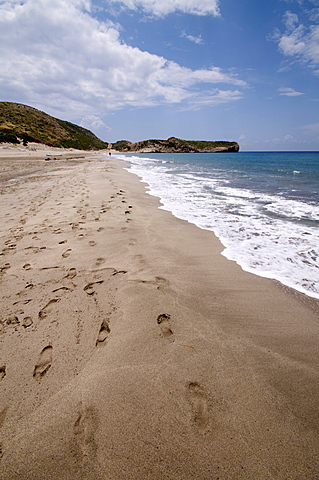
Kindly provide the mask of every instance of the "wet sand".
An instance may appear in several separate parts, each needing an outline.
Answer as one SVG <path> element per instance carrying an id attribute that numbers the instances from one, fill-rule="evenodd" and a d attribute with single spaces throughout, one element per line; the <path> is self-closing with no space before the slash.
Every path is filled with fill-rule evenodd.
<path id="1" fill-rule="evenodd" d="M 66 152 L 55 161 L 44 163 L 44 151 L 0 150 L 1 226 L 0 272 L 1 292 L 0 341 L 0 479 L 127 480 L 209 480 L 319 479 L 319 336 L 318 302 L 275 282 L 246 273 L 221 255 L 223 247 L 215 236 L 159 209 L 159 200 L 145 193 L 145 187 L 135 176 L 124 169 L 124 163 L 106 155 L 85 153 L 83 158 L 69 158 L 84 153 Z"/>

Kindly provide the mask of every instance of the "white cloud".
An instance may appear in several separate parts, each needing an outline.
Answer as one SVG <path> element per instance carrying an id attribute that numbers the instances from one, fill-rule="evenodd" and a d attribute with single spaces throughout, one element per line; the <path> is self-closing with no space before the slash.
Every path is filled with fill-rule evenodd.
<path id="1" fill-rule="evenodd" d="M 225 73 L 219 68 L 192 70 L 159 56 L 129 46 L 121 40 L 118 26 L 110 22 L 101 22 L 90 15 L 91 4 L 89 0 L 8 0 L 0 5 L 0 55 L 1 59 L 0 84 L 3 99 L 30 104 L 38 108 L 49 109 L 51 113 L 56 115 L 63 112 L 64 118 L 72 118 L 101 113 L 108 109 L 117 109 L 128 105 L 137 106 L 148 106 L 166 103 L 177 103 L 196 98 L 196 91 L 204 84 L 228 84 L 226 91 L 219 90 L 221 96 L 230 101 L 238 97 L 237 89 L 232 96 L 228 85 L 244 86 L 245 83 L 232 74 Z M 183 5 L 194 6 L 196 2 L 184 0 Z M 206 3 L 197 2 L 198 6 Z"/>
<path id="2" fill-rule="evenodd" d="M 119 3 L 126 6 L 128 8 L 134 10 L 141 8 L 146 12 L 160 17 L 178 11 L 195 15 L 208 15 L 219 16 L 219 0 L 108 0 L 113 3 Z"/>
<path id="3" fill-rule="evenodd" d="M 289 135 L 285 135 L 283 139 L 285 141 L 290 141 L 288 142 L 292 141 L 295 141 L 294 137 L 292 135 L 288 134 Z"/>
<path id="4" fill-rule="evenodd" d="M 284 23 L 286 27 L 285 33 L 281 34 L 278 31 L 275 36 L 275 39 L 278 43 L 279 50 L 286 56 L 289 56 L 306 63 L 313 67 L 317 67 L 319 64 L 319 23 L 306 25 L 299 23 L 298 15 L 290 12 L 286 12 L 284 18 Z M 310 10 L 309 15 L 310 20 L 314 21 L 314 12 Z"/>
<path id="5" fill-rule="evenodd" d="M 289 11 L 286 11 L 283 19 L 284 23 L 285 24 L 288 31 L 293 31 L 295 27 L 298 22 L 298 16 L 295 14 Z"/>
<path id="6" fill-rule="evenodd" d="M 303 94 L 302 92 L 298 92 L 291 88 L 287 87 L 288 88 L 279 88 L 278 91 L 280 92 L 279 95 L 295 97 L 296 96 L 304 95 Z"/>
<path id="7" fill-rule="evenodd" d="M 180 36 L 181 38 L 185 38 L 192 42 L 196 44 L 204 44 L 202 37 L 200 36 L 187 35 L 184 31 Z"/>
<path id="8" fill-rule="evenodd" d="M 198 110 L 203 107 L 207 107 L 227 103 L 231 101 L 239 100 L 242 98 L 242 94 L 240 91 L 228 90 L 213 89 L 206 92 L 202 92 L 199 94 L 195 94 L 189 98 L 187 106 L 181 110 Z"/>
<path id="9" fill-rule="evenodd" d="M 109 131 L 111 128 L 105 124 L 101 118 L 95 115 L 87 115 L 81 120 L 80 125 L 83 127 L 91 130 L 95 130 L 100 129 Z"/>

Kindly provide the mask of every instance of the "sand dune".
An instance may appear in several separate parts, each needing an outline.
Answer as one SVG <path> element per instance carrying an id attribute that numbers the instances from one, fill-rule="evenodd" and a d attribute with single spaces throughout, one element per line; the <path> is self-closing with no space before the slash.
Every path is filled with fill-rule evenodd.
<path id="1" fill-rule="evenodd" d="M 113 157 L 87 153 L 85 158 L 44 162 L 42 152 L 8 156 L 3 149 L 0 161 L 1 195 L 1 251 L 0 264 L 1 300 L 0 407 L 0 479 L 160 480 L 311 479 L 319 478 L 319 339 L 318 302 L 268 280 L 243 272 L 237 265 L 221 256 L 222 246 L 213 234 L 173 217 L 170 213 L 158 209 L 158 200 L 146 194 L 144 186 Z"/>

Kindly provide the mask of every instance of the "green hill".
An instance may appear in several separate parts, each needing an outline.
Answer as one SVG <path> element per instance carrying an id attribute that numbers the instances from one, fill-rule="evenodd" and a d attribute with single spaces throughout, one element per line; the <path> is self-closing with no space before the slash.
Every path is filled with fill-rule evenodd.
<path id="1" fill-rule="evenodd" d="M 10 102 L 0 102 L 0 142 L 18 143 L 22 142 L 25 144 L 32 142 L 40 143 L 54 147 L 82 149 L 80 150 L 105 149 L 111 145 L 101 140 L 90 131 L 84 128 L 69 122 L 58 119 L 34 108 L 26 105 Z M 112 148 L 118 151 L 127 152 L 142 152 L 157 153 L 174 152 L 178 153 L 197 152 L 235 152 L 239 151 L 239 146 L 237 142 L 221 141 L 206 141 L 184 140 L 175 137 L 171 137 L 166 140 L 152 139 L 142 141 L 135 143 L 123 140 L 117 142 L 112 144 Z"/>
<path id="2" fill-rule="evenodd" d="M 108 143 L 101 140 L 90 131 L 84 128 L 63 120 L 58 119 L 34 108 L 26 105 L 10 102 L 0 102 L 0 142 L 19 143 L 23 141 L 24 143 L 31 142 L 41 143 L 53 147 L 72 148 L 84 150 L 99 149 L 107 149 Z"/>

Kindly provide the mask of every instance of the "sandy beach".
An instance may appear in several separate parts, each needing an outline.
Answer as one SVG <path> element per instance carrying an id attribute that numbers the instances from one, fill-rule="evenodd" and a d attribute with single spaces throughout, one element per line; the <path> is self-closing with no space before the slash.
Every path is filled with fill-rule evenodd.
<path id="1" fill-rule="evenodd" d="M 221 255 L 223 247 L 214 234 L 181 220 L 161 209 L 159 200 L 147 194 L 145 187 L 117 158 L 100 153 L 60 151 L 45 147 L 36 149 L 0 149 L 1 227 L 0 274 L 1 292 L 0 343 L 0 480 L 211 480 L 308 480 L 319 479 L 319 302 L 275 282 L 248 273 Z M 48 153 L 57 154 L 56 161 L 43 161 Z"/>

